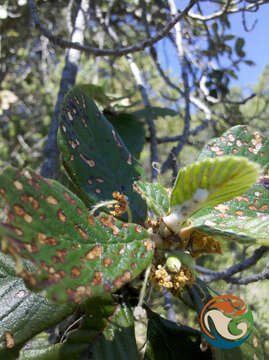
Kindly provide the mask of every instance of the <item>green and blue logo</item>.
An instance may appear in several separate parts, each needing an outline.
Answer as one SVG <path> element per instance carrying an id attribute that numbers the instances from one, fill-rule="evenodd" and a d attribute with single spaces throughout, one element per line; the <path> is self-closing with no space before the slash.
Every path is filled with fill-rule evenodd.
<path id="1" fill-rule="evenodd" d="M 200 318 L 201 329 L 206 340 L 216 347 L 227 349 L 234 348 L 244 343 L 250 336 L 253 330 L 254 323 L 251 310 L 247 308 L 243 300 L 235 296 L 229 295 L 223 295 L 211 299 L 204 307 L 201 313 Z"/>

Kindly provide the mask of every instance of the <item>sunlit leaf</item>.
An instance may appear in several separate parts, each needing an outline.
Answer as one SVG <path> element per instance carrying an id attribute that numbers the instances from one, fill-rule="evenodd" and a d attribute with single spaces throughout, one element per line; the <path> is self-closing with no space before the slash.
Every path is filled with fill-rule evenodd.
<path id="1" fill-rule="evenodd" d="M 142 169 L 136 160 L 128 150 L 116 131 L 106 118 L 101 114 L 93 101 L 79 90 L 76 89 L 69 92 L 64 101 L 61 114 L 58 141 L 62 156 L 64 165 L 70 177 L 77 187 L 79 195 L 82 197 L 88 206 L 101 201 L 112 199 L 112 193 L 117 191 L 122 192 L 128 197 L 133 217 L 133 221 L 142 224 L 146 216 L 146 205 L 139 195 L 132 190 L 133 182 L 140 179 L 142 175 Z"/>
<path id="2" fill-rule="evenodd" d="M 153 252 L 153 245 L 146 230 L 139 225 L 125 223 L 109 215 L 103 213 L 96 217 L 90 216 L 83 202 L 74 194 L 58 182 L 45 179 L 30 171 L 26 170 L 21 172 L 9 167 L 0 175 L 1 187 L 1 193 L 6 199 L 9 209 L 6 222 L 1 225 L 2 233 L 8 237 L 8 245 L 6 250 L 14 256 L 18 255 L 29 259 L 37 267 L 37 272 L 31 272 L 17 264 L 17 271 L 26 281 L 30 288 L 43 290 L 49 298 L 59 302 L 73 301 L 78 302 L 86 298 L 96 296 L 108 292 L 113 292 L 138 275 L 150 263 Z"/>
<path id="3" fill-rule="evenodd" d="M 237 196 L 248 190 L 257 180 L 259 173 L 259 169 L 258 165 L 250 161 L 244 157 L 225 156 L 214 159 L 206 158 L 196 162 L 180 170 L 177 177 L 171 196 L 171 214 L 163 219 L 170 228 L 176 232 L 180 230 L 181 226 L 185 219 L 202 208 L 209 206 L 220 204 Z"/>
<path id="4" fill-rule="evenodd" d="M 167 191 L 161 184 L 157 183 L 148 183 L 141 181 L 137 181 L 134 185 L 135 190 L 140 194 L 142 198 L 146 200 L 148 207 L 152 209 L 152 210 L 157 216 L 161 217 L 166 215 L 169 209 L 169 200 Z"/>
<path id="5" fill-rule="evenodd" d="M 202 209 L 191 217 L 193 230 L 206 234 L 212 235 L 221 239 L 225 238 L 248 244 L 258 244 L 269 245 L 269 160 L 269 140 L 257 132 L 252 132 L 245 126 L 236 126 L 229 130 L 219 138 L 211 140 L 201 153 L 200 159 L 211 157 L 219 157 L 223 155 L 244 156 L 251 160 L 261 165 L 262 171 L 256 183 L 246 192 L 223 204 Z"/>

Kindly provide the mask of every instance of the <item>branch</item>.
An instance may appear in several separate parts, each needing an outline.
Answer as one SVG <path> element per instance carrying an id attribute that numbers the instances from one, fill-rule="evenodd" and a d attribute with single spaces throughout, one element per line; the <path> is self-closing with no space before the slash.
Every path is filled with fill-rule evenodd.
<path id="1" fill-rule="evenodd" d="M 70 49 L 66 51 L 65 64 L 62 75 L 56 103 L 52 120 L 45 148 L 44 156 L 45 158 L 41 170 L 41 175 L 45 177 L 55 178 L 58 170 L 59 152 L 57 142 L 58 120 L 62 103 L 65 95 L 72 86 L 74 85 L 78 68 L 81 53 L 78 50 Z M 84 31 L 86 26 L 84 14 L 88 9 L 88 0 L 81 0 L 81 1 L 74 24 L 73 32 L 70 38 L 74 41 L 80 40 L 82 43 L 84 39 Z"/>
<path id="2" fill-rule="evenodd" d="M 237 8 L 231 7 L 231 9 L 229 9 L 229 5 L 234 5 L 232 1 L 231 0 L 227 0 L 226 4 L 224 6 L 221 10 L 210 15 L 204 16 L 196 13 L 190 12 L 188 13 L 188 17 L 192 18 L 192 19 L 201 21 L 205 22 L 208 21 L 213 20 L 220 17 L 224 14 L 232 14 L 240 12 L 255 12 L 258 10 L 259 6 L 265 4 L 269 2 L 269 0 L 259 0 L 245 7 Z"/>
<path id="3" fill-rule="evenodd" d="M 191 118 L 190 111 L 190 92 L 188 76 L 185 56 L 184 55 L 184 51 L 182 37 L 181 27 L 179 21 L 175 26 L 175 40 L 177 52 L 181 65 L 181 71 L 184 88 L 183 97 L 184 95 L 185 109 L 185 113 L 183 134 L 181 136 L 178 145 L 174 147 L 169 154 L 167 160 L 163 163 L 161 171 L 163 173 L 168 170 L 171 166 L 175 167 L 176 161 L 177 156 L 182 149 L 189 136 L 190 122 Z M 167 0 L 170 8 L 170 12 L 172 17 L 176 14 L 177 10 L 174 0 Z"/>
<path id="4" fill-rule="evenodd" d="M 196 270 L 201 273 L 206 274 L 206 276 L 202 276 L 201 279 L 202 280 L 207 283 L 213 281 L 221 279 L 223 279 L 228 282 L 230 282 L 231 276 L 246 269 L 247 269 L 253 265 L 255 265 L 262 256 L 268 251 L 268 247 L 264 246 L 261 246 L 261 247 L 255 250 L 252 256 L 242 261 L 242 262 L 232 266 L 223 271 L 221 271 L 217 272 L 209 269 L 204 268 L 200 266 L 196 265 Z"/>
<path id="5" fill-rule="evenodd" d="M 143 50 L 146 48 L 151 46 L 163 38 L 167 36 L 170 31 L 174 26 L 178 22 L 185 16 L 188 14 L 189 10 L 193 7 L 197 0 L 191 0 L 184 10 L 175 16 L 173 16 L 170 22 L 159 32 L 151 38 L 143 40 L 133 45 L 124 47 L 120 47 L 112 49 L 103 49 L 92 47 L 87 45 L 83 45 L 78 42 L 64 40 L 54 35 L 44 27 L 44 26 L 40 21 L 34 0 L 28 0 L 29 7 L 36 27 L 40 29 L 44 36 L 48 38 L 51 42 L 63 48 L 69 48 L 76 49 L 83 52 L 97 56 L 119 56 L 128 54 Z"/>
<path id="6" fill-rule="evenodd" d="M 239 278 L 232 277 L 227 279 L 224 280 L 229 283 L 236 284 L 245 285 L 250 283 L 255 282 L 262 280 L 269 279 L 269 270 L 266 270 L 262 272 L 257 274 L 256 274 L 243 278 L 239 277 Z"/>

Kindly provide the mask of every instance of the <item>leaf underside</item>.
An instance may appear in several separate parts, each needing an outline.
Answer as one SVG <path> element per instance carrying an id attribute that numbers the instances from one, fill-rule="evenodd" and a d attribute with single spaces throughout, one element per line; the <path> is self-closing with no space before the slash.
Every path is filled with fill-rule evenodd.
<path id="1" fill-rule="evenodd" d="M 146 205 L 144 200 L 140 198 L 138 194 L 134 192 L 132 186 L 133 182 L 140 179 L 142 175 L 142 169 L 136 160 L 128 150 L 116 131 L 106 118 L 101 114 L 93 101 L 79 90 L 75 89 L 70 91 L 65 98 L 62 108 L 59 125 L 58 141 L 61 152 L 64 165 L 70 177 L 79 190 L 78 191 L 85 201 L 88 206 L 101 201 L 112 199 L 112 193 L 117 191 L 122 192 L 128 197 L 134 222 L 142 224 L 146 217 Z M 126 213 L 123 218 L 127 220 Z"/>
<path id="2" fill-rule="evenodd" d="M 134 185 L 135 190 L 140 194 L 142 198 L 146 200 L 148 206 L 157 216 L 162 217 L 166 215 L 169 209 L 169 200 L 168 195 L 166 190 L 161 184 L 157 183 L 148 183 L 141 181 L 137 181 Z"/>
<path id="3" fill-rule="evenodd" d="M 269 140 L 257 132 L 251 132 L 247 126 L 235 126 L 229 130 L 220 137 L 210 141 L 203 150 L 199 159 L 219 157 L 226 155 L 243 156 L 259 164 L 262 169 L 260 176 L 255 184 L 246 192 L 223 204 L 202 209 L 191 217 L 193 231 L 211 235 L 220 239 L 229 239 L 247 244 L 260 244 L 269 246 L 269 144 Z"/>
<path id="4" fill-rule="evenodd" d="M 9 209 L 5 224 L 1 225 L 2 232 L 8 237 L 8 246 L 6 250 L 14 256 L 18 255 L 29 259 L 36 267 L 37 271 L 31 273 L 24 268 L 18 272 L 26 281 L 30 288 L 43 291 L 48 298 L 58 302 L 74 301 L 79 302 L 88 297 L 93 297 L 108 292 L 113 292 L 138 275 L 150 263 L 153 252 L 153 245 L 146 230 L 139 225 L 125 223 L 107 214 L 101 214 L 97 217 L 89 216 L 88 211 L 83 202 L 73 193 L 56 181 L 44 179 L 31 171 L 25 170 L 21 172 L 9 167 L 0 175 L 1 187 L 0 192 L 6 199 Z"/>

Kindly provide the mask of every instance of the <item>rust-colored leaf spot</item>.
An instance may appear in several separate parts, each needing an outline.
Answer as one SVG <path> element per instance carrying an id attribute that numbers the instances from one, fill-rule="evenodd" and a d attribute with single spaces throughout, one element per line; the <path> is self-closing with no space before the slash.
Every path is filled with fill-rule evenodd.
<path id="1" fill-rule="evenodd" d="M 150 251 L 154 249 L 154 245 L 153 241 L 149 240 L 151 239 L 145 239 L 143 243 L 146 250 L 149 251 Z"/>
<path id="2" fill-rule="evenodd" d="M 242 201 L 249 202 L 249 200 L 247 196 L 238 196 L 234 198 L 237 199 L 235 200 Z"/>
<path id="3" fill-rule="evenodd" d="M 3 196 L 7 195 L 6 194 L 6 192 L 4 188 L 2 186 L 0 189 L 0 194 Z"/>
<path id="4" fill-rule="evenodd" d="M 120 231 L 120 230 L 117 226 L 112 223 L 112 221 L 113 217 L 109 216 L 108 217 L 102 216 L 101 218 L 100 216 L 100 221 L 105 227 L 110 229 L 112 230 L 112 234 L 114 235 L 118 235 Z"/>
<path id="5" fill-rule="evenodd" d="M 57 250 L 56 252 L 58 256 L 60 262 L 62 263 L 66 263 L 66 259 L 65 258 L 67 254 L 67 250 L 65 249 L 61 249 L 63 250 Z"/>
<path id="6" fill-rule="evenodd" d="M 71 198 L 71 197 L 68 192 L 64 191 L 63 193 L 66 200 L 71 204 L 75 204 L 76 202 L 76 200 Z"/>
<path id="7" fill-rule="evenodd" d="M 76 209 L 77 213 L 80 215 L 82 215 L 83 212 L 82 212 L 81 208 L 77 206 Z"/>
<path id="8" fill-rule="evenodd" d="M 11 333 L 9 332 L 5 332 L 5 337 L 6 347 L 9 349 L 13 348 L 15 346 L 15 342 L 13 337 Z"/>
<path id="9" fill-rule="evenodd" d="M 87 220 L 90 225 L 90 226 L 94 226 L 95 224 L 95 222 L 93 218 L 91 217 L 87 217 Z"/>
<path id="10" fill-rule="evenodd" d="M 100 245 L 95 245 L 90 251 L 85 254 L 85 258 L 88 260 L 95 260 L 96 258 L 100 258 L 103 251 L 103 247 Z"/>
<path id="11" fill-rule="evenodd" d="M 259 208 L 259 211 L 266 211 L 268 209 L 268 205 L 265 204 L 263 205 Z"/>
<path id="12" fill-rule="evenodd" d="M 111 292 L 112 285 L 111 282 L 107 281 L 106 282 L 103 286 L 104 290 L 107 292 Z"/>
<path id="13" fill-rule="evenodd" d="M 145 254 L 143 252 L 140 256 L 140 258 L 145 259 Z"/>
<path id="14" fill-rule="evenodd" d="M 76 278 L 80 276 L 81 274 L 81 273 L 78 267 L 74 266 L 73 266 L 71 270 L 71 273 L 70 274 L 72 278 Z"/>
<path id="15" fill-rule="evenodd" d="M 123 277 L 122 276 L 118 276 L 113 282 L 113 285 L 118 289 L 123 286 L 125 282 L 124 281 Z"/>
<path id="16" fill-rule="evenodd" d="M 24 232 L 19 228 L 15 227 L 14 230 L 17 235 L 22 236 L 24 235 Z"/>
<path id="17" fill-rule="evenodd" d="M 60 208 L 57 212 L 57 216 L 59 220 L 63 223 L 66 223 L 67 219 L 66 215 L 65 215 L 61 209 Z"/>
<path id="18" fill-rule="evenodd" d="M 38 210 L 39 206 L 39 204 L 38 200 L 36 200 L 33 196 L 29 196 L 28 199 L 28 201 L 31 203 L 33 210 L 36 210 L 34 211 Z"/>
<path id="19" fill-rule="evenodd" d="M 79 225 L 75 224 L 75 229 L 79 231 L 80 235 L 86 240 L 90 237 L 89 236 Z"/>
<path id="20" fill-rule="evenodd" d="M 243 211 L 239 210 L 237 210 L 236 213 L 238 216 L 243 216 L 244 215 Z"/>
<path id="21" fill-rule="evenodd" d="M 127 282 L 131 280 L 132 278 L 132 272 L 129 270 L 125 270 L 123 273 L 122 277 L 125 283 L 126 282 Z"/>
<path id="22" fill-rule="evenodd" d="M 103 281 L 103 273 L 99 271 L 95 271 L 91 283 L 93 286 L 97 286 L 101 284 Z"/>
<path id="23" fill-rule="evenodd" d="M 131 268 L 134 269 L 138 268 L 137 267 L 136 263 L 132 262 L 131 264 Z"/>
<path id="24" fill-rule="evenodd" d="M 29 201 L 29 196 L 26 194 L 22 194 L 20 197 L 21 201 L 25 203 L 28 203 Z"/>
<path id="25" fill-rule="evenodd" d="M 142 227 L 138 225 L 139 226 L 135 226 L 135 228 L 134 228 L 137 233 L 142 233 Z"/>
<path id="26" fill-rule="evenodd" d="M 103 191 L 99 188 L 96 188 L 95 191 L 95 192 L 99 194 Z"/>
<path id="27" fill-rule="evenodd" d="M 48 195 L 46 198 L 46 200 L 50 205 L 54 205 L 54 206 L 58 205 L 58 200 L 54 197 L 52 195 Z"/>
<path id="28" fill-rule="evenodd" d="M 23 216 L 25 212 L 24 208 L 21 206 L 16 204 L 13 206 L 15 214 L 19 216 Z"/>
<path id="29" fill-rule="evenodd" d="M 16 299 L 17 298 L 23 298 L 26 294 L 27 293 L 23 290 L 21 290 L 19 291 L 15 294 Z"/>
<path id="30" fill-rule="evenodd" d="M 97 182 L 102 183 L 104 182 L 104 179 L 97 177 L 96 180 Z"/>
<path id="31" fill-rule="evenodd" d="M 95 161 L 91 159 L 89 159 L 84 155 L 81 153 L 80 154 L 81 159 L 91 167 L 94 167 L 95 165 Z"/>
<path id="32" fill-rule="evenodd" d="M 106 256 L 103 260 L 103 263 L 105 267 L 108 267 L 112 265 L 113 261 L 111 258 L 107 257 Z"/>
<path id="33" fill-rule="evenodd" d="M 41 221 L 42 219 L 42 221 L 45 220 L 47 218 L 45 214 L 41 214 L 39 217 Z"/>
<path id="34" fill-rule="evenodd" d="M 18 190 L 22 190 L 23 188 L 23 184 L 19 181 L 17 180 L 16 179 L 13 183 L 16 189 Z"/>
<path id="35" fill-rule="evenodd" d="M 72 302 L 76 302 L 77 303 L 81 301 L 84 297 L 89 297 L 91 294 L 91 290 L 90 286 L 82 286 L 80 285 L 74 290 L 70 288 L 66 288 L 68 289 L 66 290 L 68 299 Z"/>
<path id="36" fill-rule="evenodd" d="M 33 222 L 33 218 L 30 214 L 26 213 L 25 213 L 23 217 L 26 222 L 28 223 L 32 223 Z"/>
<path id="37" fill-rule="evenodd" d="M 257 210 L 256 206 L 252 205 L 249 205 L 248 208 L 253 211 L 256 211 Z"/>

